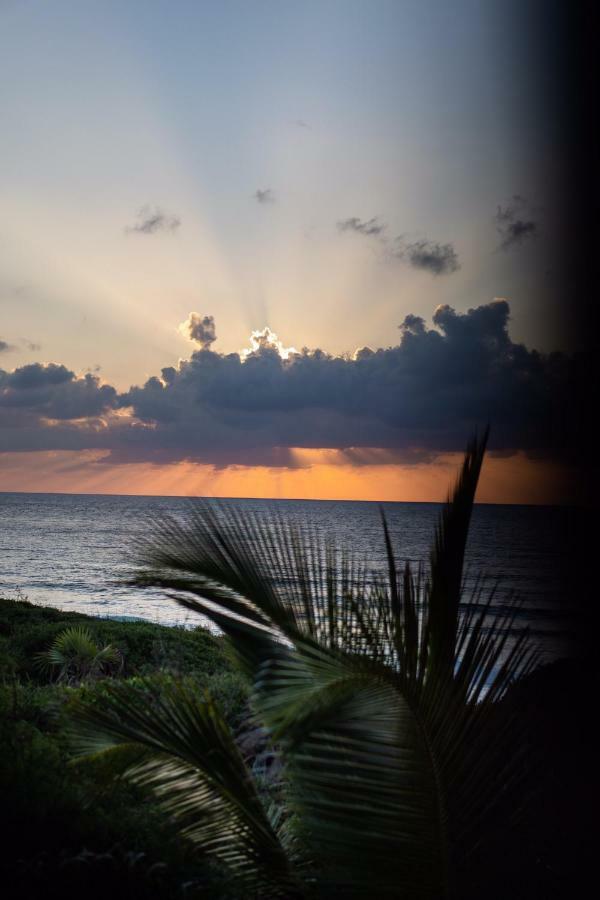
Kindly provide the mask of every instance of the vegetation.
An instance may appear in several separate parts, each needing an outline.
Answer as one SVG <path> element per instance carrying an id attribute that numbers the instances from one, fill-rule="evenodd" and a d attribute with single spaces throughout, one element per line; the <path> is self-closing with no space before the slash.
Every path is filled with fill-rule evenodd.
<path id="1" fill-rule="evenodd" d="M 49 650 L 37 654 L 36 659 L 41 669 L 51 674 L 54 669 L 58 681 L 64 681 L 68 683 L 76 683 L 114 673 L 118 670 L 121 660 L 120 652 L 110 644 L 100 648 L 94 640 L 90 630 L 82 626 L 72 626 L 56 637 Z"/>
<path id="2" fill-rule="evenodd" d="M 387 576 L 380 576 L 310 531 L 301 533 L 279 520 L 266 521 L 200 504 L 187 525 L 165 521 L 144 548 L 145 569 L 134 583 L 169 590 L 183 606 L 209 616 L 228 637 L 234 662 L 250 683 L 253 715 L 277 750 L 280 777 L 266 793 L 247 766 L 233 732 L 212 696 L 176 682 L 150 699 L 143 684 L 111 683 L 98 705 L 76 704 L 74 738 L 83 753 L 108 756 L 134 746 L 139 756 L 123 770 L 133 784 L 150 790 L 186 842 L 216 859 L 235 897 L 396 897 L 427 898 L 492 896 L 498 870 L 495 847 L 528 816 L 539 758 L 530 745 L 531 727 L 515 705 L 515 684 L 526 683 L 537 663 L 526 632 L 515 630 L 517 603 L 495 610 L 492 596 L 462 597 L 463 560 L 473 502 L 485 446 L 485 438 L 470 445 L 453 497 L 444 508 L 435 536 L 428 573 L 398 566 L 385 520 L 382 526 L 388 561 Z"/>
<path id="3" fill-rule="evenodd" d="M 123 760 L 74 760 L 67 736 L 71 704 L 79 699 L 95 705 L 113 679 L 79 671 L 75 677 L 56 678 L 63 666 L 39 667 L 37 657 L 56 645 L 66 651 L 81 634 L 88 643 L 98 649 L 110 646 L 119 653 L 118 679 L 132 686 L 142 683 L 156 691 L 185 675 L 186 683 L 200 693 L 207 688 L 218 698 L 227 720 L 234 729 L 243 718 L 247 688 L 225 658 L 223 643 L 202 629 L 169 628 L 145 622 L 104 620 L 0 598 L 0 793 L 3 799 L 4 821 L 0 876 L 5 896 L 62 898 L 120 896 L 158 899 L 190 897 L 202 892 L 209 878 L 212 896 L 220 897 L 218 876 L 205 861 L 179 840 L 149 793 L 117 777 Z"/>

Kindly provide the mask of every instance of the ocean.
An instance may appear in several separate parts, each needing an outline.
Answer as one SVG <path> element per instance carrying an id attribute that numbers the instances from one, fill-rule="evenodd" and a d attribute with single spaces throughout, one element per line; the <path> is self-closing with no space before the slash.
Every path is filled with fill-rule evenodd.
<path id="1" fill-rule="evenodd" d="M 199 617 L 182 609 L 158 591 L 141 591 L 121 583 L 134 564 L 134 540 L 149 530 L 151 517 L 165 513 L 181 517 L 192 502 L 186 498 L 14 493 L 0 493 L 0 596 L 24 597 L 32 602 L 98 616 L 136 617 L 166 624 L 199 625 Z M 566 608 L 564 601 L 567 565 L 569 513 L 564 507 L 477 505 L 474 510 L 467 549 L 466 589 L 467 594 L 477 575 L 483 575 L 490 590 L 496 584 L 495 603 L 501 603 L 513 590 L 523 599 L 518 625 L 527 625 L 547 659 L 569 653 L 570 639 L 576 625 L 577 610 Z M 386 566 L 379 503 L 344 501 L 244 500 L 220 501 L 258 514 L 275 510 L 299 525 L 310 522 L 325 535 L 334 535 L 339 545 L 356 549 L 375 570 Z M 425 503 L 383 503 L 399 561 L 426 562 L 440 505 Z"/>

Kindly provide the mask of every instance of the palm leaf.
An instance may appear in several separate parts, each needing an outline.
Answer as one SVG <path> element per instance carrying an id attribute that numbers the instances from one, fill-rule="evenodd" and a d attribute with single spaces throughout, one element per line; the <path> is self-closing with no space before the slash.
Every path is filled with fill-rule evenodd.
<path id="1" fill-rule="evenodd" d="M 462 581 L 465 551 L 473 504 L 489 433 L 489 427 L 480 439 L 474 438 L 469 443 L 458 480 L 451 498 L 447 500 L 437 525 L 430 560 L 430 582 L 428 590 L 428 617 L 429 637 L 428 660 L 432 679 L 451 674 L 454 668 L 459 612 L 462 593 Z"/>
<path id="2" fill-rule="evenodd" d="M 208 695 L 199 698 L 196 690 L 188 685 L 173 683 L 157 692 L 149 682 L 138 686 L 116 682 L 107 687 L 99 701 L 93 705 L 78 703 L 74 705 L 72 741 L 81 754 L 99 753 L 127 743 L 143 751 L 142 758 L 125 772 L 126 777 L 151 789 L 182 835 L 206 853 L 210 853 L 225 865 L 238 884 L 250 894 L 268 898 L 291 897 L 298 895 L 298 885 L 285 847 L 272 825 L 229 727 Z"/>
<path id="3" fill-rule="evenodd" d="M 63 631 L 57 636 L 48 650 L 37 654 L 35 658 L 35 663 L 37 667 L 44 671 L 50 672 L 58 669 L 58 679 L 62 680 L 67 678 L 80 679 L 90 675 L 96 675 L 117 667 L 122 660 L 119 651 L 110 644 L 101 649 L 97 645 L 90 630 L 84 626 L 71 626 Z"/>
<path id="4" fill-rule="evenodd" d="M 305 838 L 316 866 L 320 893 L 327 897 L 337 890 L 345 897 L 437 897 L 443 895 L 444 844 L 439 813 L 435 766 L 417 716 L 379 663 L 319 650 L 310 643 L 298 643 L 293 654 L 265 663 L 255 683 L 255 702 L 274 739 L 278 740 L 289 767 L 288 803 L 303 823 Z"/>

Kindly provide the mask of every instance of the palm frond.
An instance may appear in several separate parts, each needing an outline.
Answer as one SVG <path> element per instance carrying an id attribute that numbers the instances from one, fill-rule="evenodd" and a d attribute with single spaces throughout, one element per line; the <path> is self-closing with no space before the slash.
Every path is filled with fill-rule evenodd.
<path id="1" fill-rule="evenodd" d="M 113 683 L 107 687 L 99 701 L 93 705 L 79 702 L 73 708 L 72 742 L 81 754 L 98 753 L 127 743 L 143 751 L 142 759 L 126 770 L 125 777 L 150 788 L 183 836 L 202 850 L 215 856 L 249 894 L 268 898 L 291 897 L 298 895 L 298 883 L 286 851 L 271 823 L 229 727 L 208 695 L 201 696 L 189 685 L 174 683 L 156 690 L 150 682 L 137 687 L 127 683 Z"/>
<path id="2" fill-rule="evenodd" d="M 288 764 L 289 786 L 287 801 L 304 825 L 305 838 L 315 863 L 319 887 L 325 897 L 338 890 L 343 897 L 444 897 L 444 840 L 434 761 L 417 715 L 397 689 L 384 666 L 367 658 L 322 651 L 311 644 L 299 643 L 288 657 L 264 663 L 255 685 L 255 698 L 261 717 L 281 747 Z"/>
<path id="3" fill-rule="evenodd" d="M 469 442 L 460 474 L 452 495 L 445 504 L 436 528 L 430 560 L 430 583 L 428 589 L 429 667 L 433 680 L 441 673 L 451 673 L 454 667 L 459 612 L 462 590 L 462 581 L 466 544 L 475 495 L 489 433 L 488 427 L 481 438 L 475 437 Z"/>
<path id="4" fill-rule="evenodd" d="M 35 655 L 35 665 L 40 669 L 47 672 L 57 671 L 58 680 L 80 680 L 90 676 L 95 676 L 116 669 L 122 660 L 118 650 L 111 645 L 99 648 L 90 630 L 84 626 L 71 626 L 57 636 L 48 650 Z"/>
<path id="5" fill-rule="evenodd" d="M 307 527 L 302 533 L 275 514 L 269 516 L 243 515 L 234 507 L 199 500 L 190 505 L 188 522 L 184 525 L 168 516 L 157 522 L 150 537 L 139 545 L 139 560 L 144 567 L 132 577 L 131 583 L 142 587 L 163 588 L 181 605 L 208 617 L 231 638 L 233 648 L 244 671 L 252 678 L 263 659 L 279 652 L 277 648 L 282 641 L 293 644 L 298 638 L 331 647 L 348 647 L 352 640 L 361 641 L 361 634 L 356 624 L 354 610 L 367 589 L 367 569 L 350 554 L 338 551 L 331 540 L 324 542 L 317 532 Z"/>

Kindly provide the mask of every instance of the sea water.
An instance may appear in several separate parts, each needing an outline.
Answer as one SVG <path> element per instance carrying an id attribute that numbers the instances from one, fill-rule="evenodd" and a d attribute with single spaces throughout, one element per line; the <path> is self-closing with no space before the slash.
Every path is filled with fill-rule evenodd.
<path id="1" fill-rule="evenodd" d="M 136 539 L 149 533 L 154 519 L 165 514 L 184 518 L 193 502 L 185 498 L 62 494 L 0 493 L 0 596 L 23 596 L 35 603 L 102 616 L 137 617 L 166 624 L 198 625 L 200 619 L 158 591 L 129 587 L 123 581 L 134 565 Z M 467 596 L 478 575 L 484 575 L 488 590 L 495 586 L 495 606 L 501 605 L 513 591 L 522 599 L 517 626 L 528 626 L 546 655 L 562 655 L 557 646 L 571 635 L 577 611 L 564 603 L 568 517 L 568 511 L 561 507 L 484 505 L 474 507 L 466 555 L 465 589 Z M 398 561 L 427 562 L 441 505 L 425 503 L 376 503 L 351 501 L 243 500 L 213 501 L 261 516 L 274 512 L 300 527 L 309 524 L 324 536 L 333 537 L 338 545 L 353 550 L 375 570 L 386 570 L 386 560 L 380 509 L 385 511 Z"/>

